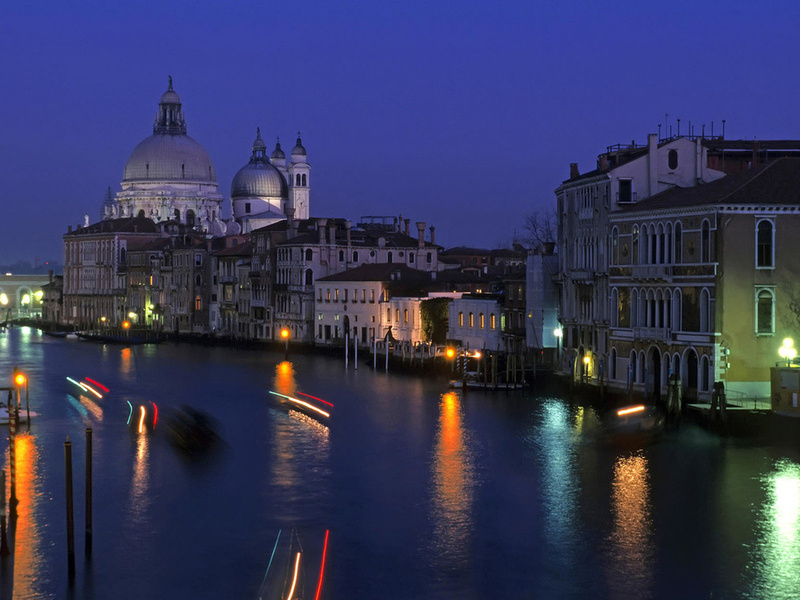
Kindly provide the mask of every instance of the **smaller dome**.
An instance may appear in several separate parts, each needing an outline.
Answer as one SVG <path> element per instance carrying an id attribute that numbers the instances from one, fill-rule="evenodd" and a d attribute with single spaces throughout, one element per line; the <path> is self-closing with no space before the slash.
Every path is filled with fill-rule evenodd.
<path id="1" fill-rule="evenodd" d="M 270 163 L 260 162 L 251 162 L 239 170 L 234 177 L 231 186 L 231 199 L 240 198 L 288 198 L 288 188 L 282 174 Z"/>
<path id="2" fill-rule="evenodd" d="M 271 156 L 272 159 L 285 159 L 285 154 L 281 147 L 279 140 L 278 142 L 277 140 L 275 148 Z"/>
<path id="3" fill-rule="evenodd" d="M 262 140 L 260 131 L 260 127 L 257 127 L 257 135 L 256 139 L 253 144 L 253 150 L 260 149 L 266 150 L 266 145 L 263 140 Z"/>
<path id="4" fill-rule="evenodd" d="M 162 96 L 160 100 L 160 104 L 181 104 L 181 100 L 177 93 L 173 89 L 172 78 L 173 77 L 169 76 L 169 82 L 168 89 Z"/>
<path id="5" fill-rule="evenodd" d="M 306 149 L 303 147 L 301 139 L 298 134 L 298 137 L 295 146 L 292 151 L 292 155 L 297 155 L 306 156 Z"/>

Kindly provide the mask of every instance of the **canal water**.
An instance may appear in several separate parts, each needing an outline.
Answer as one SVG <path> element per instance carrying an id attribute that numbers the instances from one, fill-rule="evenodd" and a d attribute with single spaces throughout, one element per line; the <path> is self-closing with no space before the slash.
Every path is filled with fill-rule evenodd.
<path id="1" fill-rule="evenodd" d="M 127 348 L 43 336 L 36 330 L 15 328 L 0 336 L 0 378 L 10 382 L 15 365 L 28 374 L 30 409 L 41 414 L 18 433 L 16 444 L 18 515 L 8 537 L 13 554 L 0 561 L 2 598 L 224 599 L 285 598 L 294 576 L 294 555 L 303 549 L 293 598 L 358 599 L 480 599 L 797 598 L 800 587 L 800 453 L 797 448 L 752 441 L 725 439 L 688 424 L 641 449 L 607 445 L 599 409 L 572 399 L 568 392 L 544 385 L 522 393 L 447 392 L 446 381 L 373 371 L 362 361 L 357 371 L 330 357 L 236 350 L 170 343 Z M 206 454 L 188 457 L 170 444 L 164 422 L 138 433 L 139 406 L 148 407 L 147 420 L 155 416 L 151 401 L 163 414 L 186 404 L 213 415 L 224 442 Z M 68 435 L 72 443 L 75 519 L 75 577 L 68 578 L 64 443 Z M 93 548 L 90 560 L 84 555 L 85 428 L 93 431 Z M 324 423 L 283 407 L 269 391 L 299 397 L 303 392 L 332 402 L 331 418 Z M 111 390 L 100 399 L 77 388 L 65 378 L 95 380 Z M 9 468 L 8 435 L 2 426 L 2 467 Z M 321 591 L 318 585 L 324 550 L 325 562 Z"/>

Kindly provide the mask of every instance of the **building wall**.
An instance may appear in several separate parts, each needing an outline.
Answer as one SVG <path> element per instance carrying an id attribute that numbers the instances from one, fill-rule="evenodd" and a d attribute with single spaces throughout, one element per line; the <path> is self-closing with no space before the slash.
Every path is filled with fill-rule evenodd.
<path id="1" fill-rule="evenodd" d="M 452 340 L 458 340 L 463 347 L 473 349 L 504 350 L 504 345 L 501 327 L 501 316 L 503 312 L 503 308 L 498 299 L 494 298 L 483 299 L 471 297 L 455 298 L 449 306 L 449 329 L 448 338 Z M 483 315 L 483 324 L 481 327 L 481 315 Z M 470 324 L 470 313 L 473 317 Z"/>

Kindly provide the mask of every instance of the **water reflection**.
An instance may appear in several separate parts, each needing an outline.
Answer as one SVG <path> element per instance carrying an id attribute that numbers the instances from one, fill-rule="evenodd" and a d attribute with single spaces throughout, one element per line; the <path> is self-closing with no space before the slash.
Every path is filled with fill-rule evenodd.
<path id="1" fill-rule="evenodd" d="M 131 381 L 133 379 L 133 354 L 131 348 L 127 347 L 121 350 L 120 374 L 124 380 Z"/>
<path id="2" fill-rule="evenodd" d="M 466 566 L 471 552 L 470 547 L 473 530 L 473 519 L 472 510 L 475 481 L 472 459 L 465 438 L 465 432 L 462 420 L 460 396 L 453 391 L 441 396 L 439 423 L 433 463 L 433 500 L 432 513 L 434 521 L 434 538 L 435 552 L 439 568 L 457 568 Z"/>
<path id="3" fill-rule="evenodd" d="M 544 523 L 545 540 L 547 545 L 547 555 L 558 563 L 559 569 L 569 569 L 577 562 L 574 555 L 575 547 L 570 541 L 574 538 L 577 525 L 576 518 L 579 513 L 578 504 L 579 493 L 574 451 L 575 434 L 582 430 L 584 419 L 584 408 L 579 406 L 574 425 L 570 426 L 570 414 L 568 409 L 563 403 L 553 399 L 547 399 L 542 405 L 542 421 L 535 432 L 542 469 L 542 503 L 545 516 Z"/>
<path id="4" fill-rule="evenodd" d="M 317 465 L 326 464 L 329 454 L 329 429 L 327 425 L 298 411 L 289 408 L 284 417 L 276 419 L 274 432 L 275 436 L 271 463 L 273 483 L 287 490 L 299 490 L 308 477 L 308 472 L 298 468 L 307 459 L 304 455 L 312 456 Z M 297 383 L 293 363 L 285 361 L 276 365 L 272 388 L 279 393 L 289 396 L 297 396 Z"/>
<path id="5" fill-rule="evenodd" d="M 766 496 L 765 501 L 759 512 L 756 525 L 759 542 L 755 547 L 751 560 L 753 597 L 780 599 L 796 598 L 800 587 L 800 465 L 785 459 L 777 462 L 772 473 L 762 479 L 762 485 Z"/>
<path id="6" fill-rule="evenodd" d="M 16 464 L 16 495 L 18 500 L 13 547 L 14 562 L 13 583 L 13 599 L 31 599 L 44 597 L 43 588 L 48 582 L 48 566 L 42 555 L 37 507 L 39 494 L 36 475 L 38 471 L 39 453 L 34 437 L 29 433 L 16 436 L 15 454 Z"/>
<path id="7" fill-rule="evenodd" d="M 612 510 L 614 518 L 610 552 L 612 563 L 609 567 L 609 587 L 614 598 L 650 598 L 652 594 L 653 573 L 652 566 L 654 555 L 650 491 L 647 459 L 641 451 L 633 455 L 620 456 L 614 465 L 612 487 Z"/>
<path id="8" fill-rule="evenodd" d="M 136 451 L 134 459 L 129 506 L 129 513 L 132 518 L 132 525 L 137 526 L 145 522 L 148 517 L 148 509 L 151 502 L 148 496 L 150 473 L 149 454 L 150 438 L 146 429 L 141 433 L 136 434 Z"/>

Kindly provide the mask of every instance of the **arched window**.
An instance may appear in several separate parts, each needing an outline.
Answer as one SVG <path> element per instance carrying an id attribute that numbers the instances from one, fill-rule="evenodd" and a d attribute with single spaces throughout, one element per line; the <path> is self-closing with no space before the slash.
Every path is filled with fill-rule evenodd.
<path id="1" fill-rule="evenodd" d="M 677 168 L 678 164 L 678 151 L 673 149 L 668 152 L 668 165 L 669 169 L 673 170 Z"/>
<path id="2" fill-rule="evenodd" d="M 458 315 L 458 323 L 460 327 L 463 327 L 464 325 L 464 316 L 463 312 L 459 312 Z"/>
<path id="3" fill-rule="evenodd" d="M 635 351 L 636 350 L 632 350 L 629 359 L 629 376 L 631 384 L 637 382 L 637 355 Z"/>
<path id="4" fill-rule="evenodd" d="M 680 222 L 676 222 L 674 232 L 674 263 L 679 264 L 682 262 L 682 227 Z"/>
<path id="5" fill-rule="evenodd" d="M 301 184 L 301 178 L 300 174 L 296 174 L 295 182 L 296 186 L 300 186 Z"/>
<path id="6" fill-rule="evenodd" d="M 484 313 L 480 312 L 482 313 L 479 313 L 479 327 L 483 329 L 484 327 L 485 329 L 485 320 Z"/>
<path id="7" fill-rule="evenodd" d="M 619 317 L 619 292 L 617 288 L 613 288 L 611 294 L 611 325 L 614 327 L 618 326 L 620 320 Z"/>
<path id="8" fill-rule="evenodd" d="M 759 268 L 774 268 L 774 230 L 773 223 L 769 220 L 765 219 L 758 222 L 756 234 L 756 266 Z"/>
<path id="9" fill-rule="evenodd" d="M 710 253 L 710 225 L 708 221 L 704 220 L 702 225 L 701 234 L 701 262 L 705 263 L 710 262 L 711 258 Z"/>
<path id="10" fill-rule="evenodd" d="M 760 289 L 756 295 L 756 333 L 760 335 L 769 335 L 774 333 L 774 296 L 771 290 L 767 289 Z"/>
<path id="11" fill-rule="evenodd" d="M 387 254 L 387 262 L 389 263 L 393 263 L 393 254 L 390 250 Z"/>
<path id="12" fill-rule="evenodd" d="M 469 327 L 474 327 L 474 315 L 471 311 L 469 314 Z"/>
<path id="13" fill-rule="evenodd" d="M 313 285 L 313 270 L 311 269 L 307 269 L 305 273 L 305 285 L 310 286 L 308 285 Z"/>
<path id="14" fill-rule="evenodd" d="M 618 252 L 619 244 L 619 234 L 618 230 L 615 226 L 612 231 L 612 249 L 611 247 L 612 264 L 615 265 L 619 264 L 619 256 Z"/>
<path id="15" fill-rule="evenodd" d="M 120 264 L 126 264 L 126 249 L 121 247 L 120 252 Z"/>
<path id="16" fill-rule="evenodd" d="M 352 261 L 355 263 L 357 263 L 359 259 L 359 255 L 358 251 L 354 251 L 352 257 Z"/>
<path id="17" fill-rule="evenodd" d="M 302 174 L 301 179 L 301 186 L 305 187 L 307 184 L 307 178 L 306 174 Z"/>
<path id="18" fill-rule="evenodd" d="M 187 210 L 186 213 L 186 222 L 187 226 L 193 227 L 195 224 L 195 214 L 193 210 Z"/>
<path id="19" fill-rule="evenodd" d="M 195 278 L 195 286 L 198 288 L 202 287 L 202 276 L 199 274 L 197 274 Z"/>
<path id="20" fill-rule="evenodd" d="M 312 249 L 308 248 L 310 249 L 306 249 L 305 254 L 305 259 L 308 263 L 309 262 L 313 260 L 313 253 Z"/>
<path id="21" fill-rule="evenodd" d="M 428 264 L 432 264 L 432 253 L 430 252 L 428 252 L 426 258 L 427 265 Z"/>
<path id="22" fill-rule="evenodd" d="M 494 313 L 490 313 L 489 324 L 490 322 L 490 329 L 494 330 L 496 327 L 496 317 Z"/>
<path id="23" fill-rule="evenodd" d="M 634 225 L 632 231 L 632 264 L 639 264 L 639 229 L 638 225 Z"/>
<path id="24" fill-rule="evenodd" d="M 180 221 L 180 210 L 176 208 L 175 210 L 174 208 L 174 214 L 175 220 Z"/>
<path id="25" fill-rule="evenodd" d="M 143 210 L 139 210 L 137 214 L 138 217 L 141 218 L 145 217 L 145 211 Z"/>
<path id="26" fill-rule="evenodd" d="M 638 313 L 639 295 L 638 290 L 634 288 L 631 292 L 631 296 L 630 311 L 631 311 L 630 318 L 631 327 L 639 327 L 638 317 Z"/>
<path id="27" fill-rule="evenodd" d="M 672 329 L 681 331 L 683 330 L 681 309 L 682 305 L 682 293 L 680 289 L 676 289 L 673 291 L 672 306 Z"/>
<path id="28" fill-rule="evenodd" d="M 339 262 L 344 262 L 345 258 L 344 250 L 340 250 L 339 253 Z"/>

